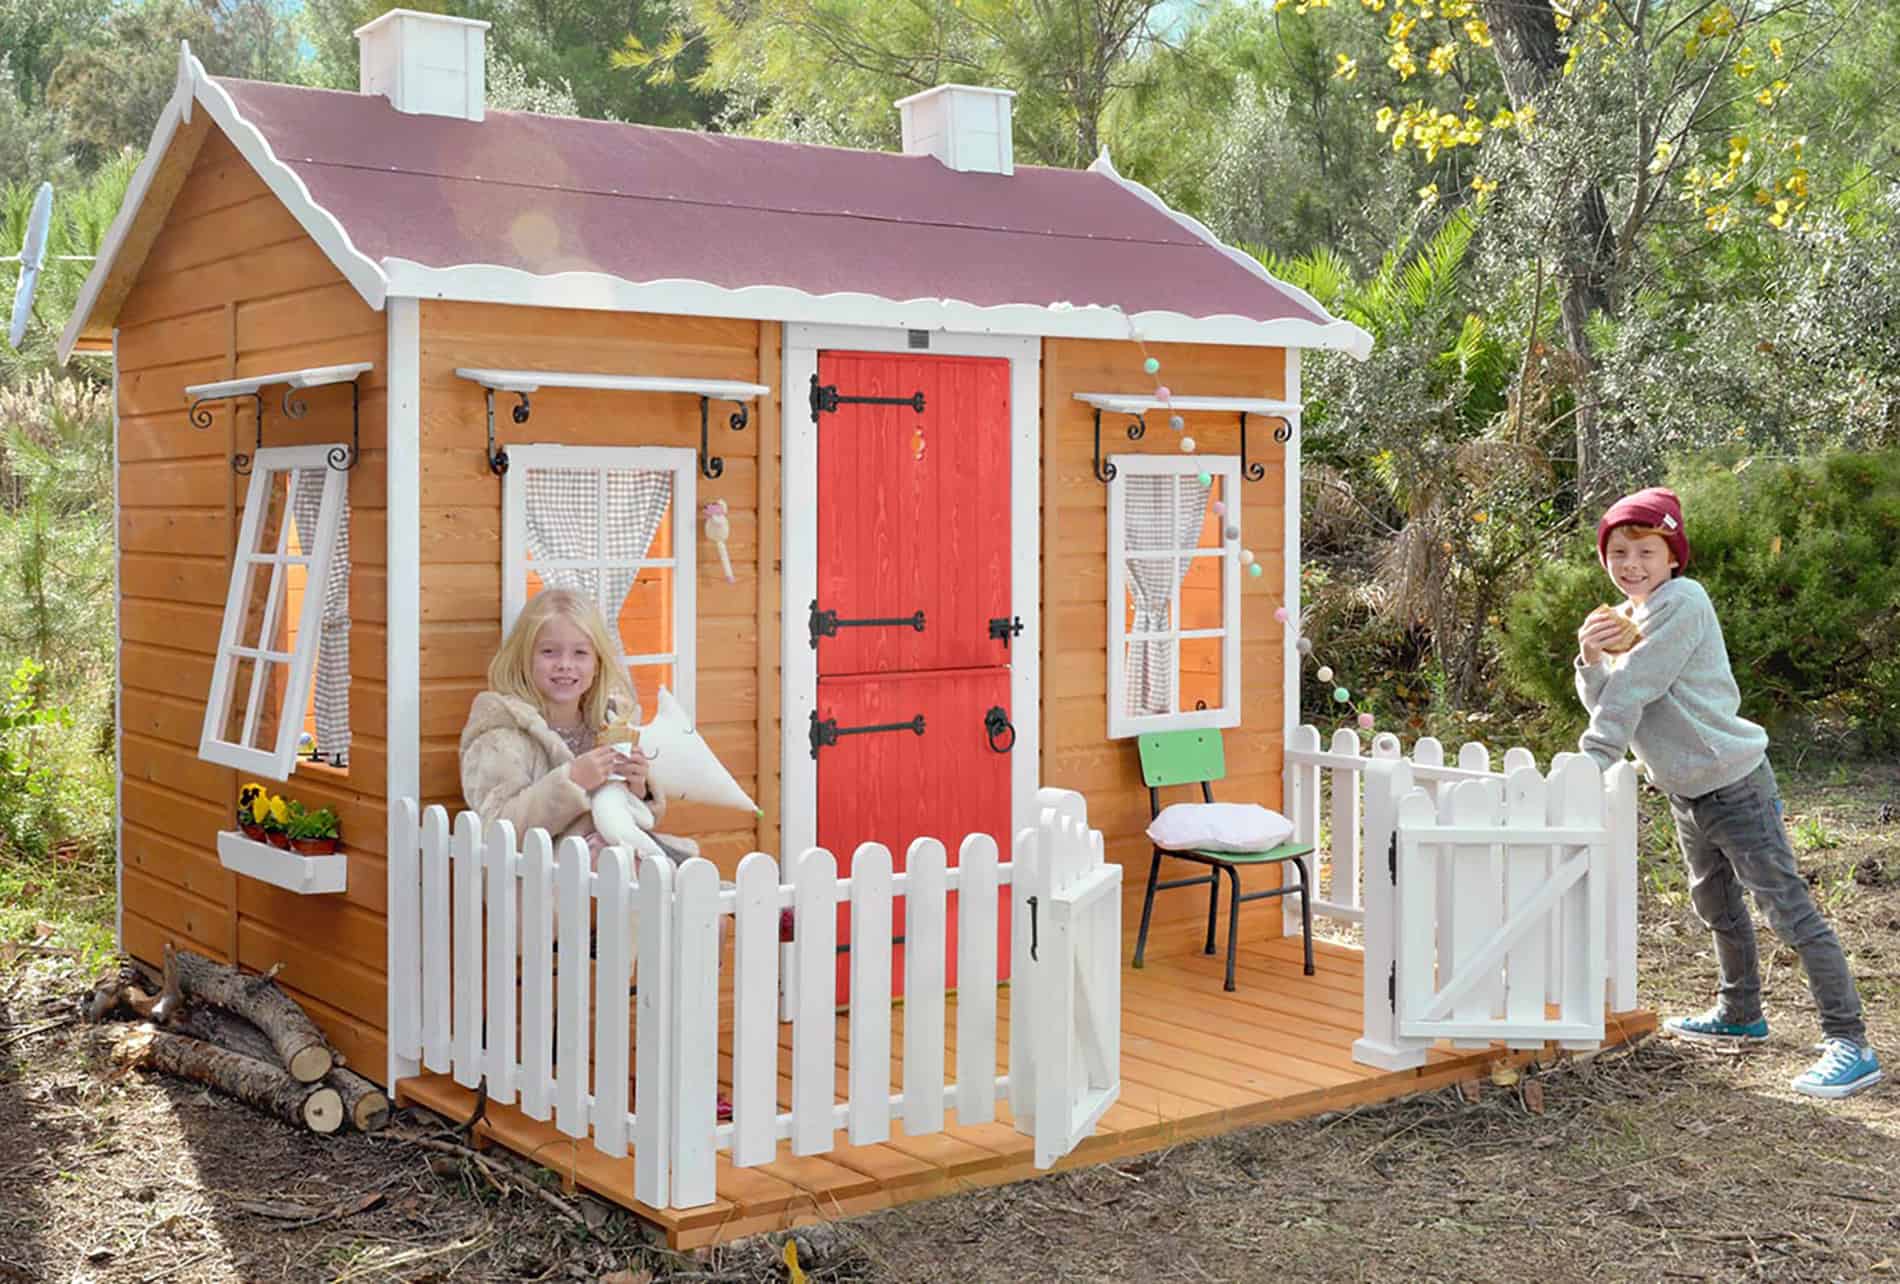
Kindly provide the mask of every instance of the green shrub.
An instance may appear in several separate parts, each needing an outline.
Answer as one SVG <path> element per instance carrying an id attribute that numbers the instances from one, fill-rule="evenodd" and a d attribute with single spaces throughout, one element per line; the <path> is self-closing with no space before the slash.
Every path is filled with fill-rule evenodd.
<path id="1" fill-rule="evenodd" d="M 1742 715 L 1774 727 L 1805 728 L 1828 723 L 1853 731 L 1870 750 L 1900 744 L 1900 449 L 1875 453 L 1836 453 L 1788 462 L 1706 458 L 1672 467 L 1668 482 L 1682 497 L 1693 553 L 1689 572 L 1705 586 L 1716 606 L 1742 698 Z M 1508 607 L 1502 653 L 1507 681 L 1525 698 L 1577 710 L 1570 672 L 1576 627 L 1590 608 L 1615 594 L 1597 564 L 1593 529 L 1580 537 L 1564 559 L 1545 565 Z"/>

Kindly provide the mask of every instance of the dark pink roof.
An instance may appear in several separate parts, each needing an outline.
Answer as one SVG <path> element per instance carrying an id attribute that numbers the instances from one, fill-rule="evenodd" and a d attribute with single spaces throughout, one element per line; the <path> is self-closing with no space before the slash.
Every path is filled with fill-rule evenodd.
<path id="1" fill-rule="evenodd" d="M 590 270 L 637 282 L 686 278 L 728 288 L 773 284 L 812 293 L 859 292 L 892 300 L 951 299 L 977 305 L 1118 305 L 1130 313 L 1164 309 L 1192 317 L 1235 315 L 1261 321 L 1290 318 L 1323 325 L 1332 319 L 1295 294 L 1264 280 L 1112 178 L 1083 171 L 1021 166 L 1010 176 L 956 173 L 929 158 L 511 112 L 490 112 L 482 123 L 398 113 L 380 96 L 218 78 L 236 106 L 370 259 L 403 258 L 433 268 L 489 263 L 539 274 Z"/>

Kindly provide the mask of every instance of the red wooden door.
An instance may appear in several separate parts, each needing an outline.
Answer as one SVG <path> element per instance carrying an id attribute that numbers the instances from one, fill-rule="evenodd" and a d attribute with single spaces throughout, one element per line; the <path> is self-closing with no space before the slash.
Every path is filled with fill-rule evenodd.
<path id="1" fill-rule="evenodd" d="M 993 750 L 985 721 L 993 708 L 1009 712 L 1009 651 L 991 631 L 990 620 L 1010 617 L 1009 366 L 1001 359 L 826 352 L 819 356 L 818 382 L 838 394 L 837 406 L 818 415 L 818 597 L 807 625 L 817 652 L 817 719 L 838 735 L 817 748 L 817 841 L 835 854 L 843 875 L 859 842 L 883 842 L 902 871 L 907 846 L 919 836 L 941 839 L 953 865 L 963 838 L 972 831 L 991 834 L 1007 860 L 1011 809 L 1009 754 Z M 904 906 L 894 907 L 893 988 L 902 993 Z M 848 913 L 840 911 L 839 1000 L 848 998 Z M 955 985 L 955 904 L 952 896 L 946 976 Z M 999 976 L 1008 976 L 1007 914 L 999 922 Z M 853 402 L 850 397 L 912 398 L 921 392 L 924 406 Z M 910 724 L 920 716 L 924 728 L 855 732 L 851 728 Z"/>

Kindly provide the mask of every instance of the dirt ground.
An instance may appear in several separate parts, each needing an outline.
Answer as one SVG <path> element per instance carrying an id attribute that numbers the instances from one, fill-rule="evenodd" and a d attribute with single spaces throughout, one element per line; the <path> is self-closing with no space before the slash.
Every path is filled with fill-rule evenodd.
<path id="1" fill-rule="evenodd" d="M 1819 900 L 1847 944 L 1893 1083 L 1842 1103 L 1820 1104 L 1793 1095 L 1787 1082 L 1809 1062 L 1818 1032 L 1794 954 L 1763 943 L 1773 1042 L 1741 1058 L 1661 1041 L 1344 1115 L 1267 1127 L 1004 1188 L 980 1190 L 796 1233 L 802 1278 L 814 1281 L 1079 1280 L 1856 1280 L 1900 1276 L 1900 825 L 1900 765 L 1873 764 L 1784 772 L 1791 830 Z M 109 1028 L 78 1024 L 71 1002 L 93 979 L 50 931 L 34 941 L 0 941 L 0 1284 L 221 1284 L 228 1281 L 787 1280 L 784 1236 L 770 1236 L 680 1257 L 650 1246 L 632 1220 L 491 1150 L 488 1164 L 415 1144 L 414 1137 L 454 1141 L 452 1124 L 406 1111 L 385 1135 L 313 1138 L 180 1082 L 112 1072 Z M 1666 825 L 1653 816 L 1645 829 L 1642 1002 L 1667 1014 L 1706 1004 L 1714 972 L 1708 944 L 1689 911 Z"/>

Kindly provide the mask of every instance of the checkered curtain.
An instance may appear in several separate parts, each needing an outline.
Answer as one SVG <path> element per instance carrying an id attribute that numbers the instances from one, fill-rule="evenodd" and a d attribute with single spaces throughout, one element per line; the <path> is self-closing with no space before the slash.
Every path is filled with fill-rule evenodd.
<path id="1" fill-rule="evenodd" d="M 1143 474 L 1118 477 L 1116 482 L 1124 487 L 1124 550 L 1127 581 L 1134 604 L 1132 632 L 1165 632 L 1171 628 L 1170 607 L 1174 591 L 1190 569 L 1189 559 L 1138 555 L 1192 549 L 1198 544 L 1212 487 L 1186 475 Z M 1127 642 L 1123 697 L 1127 714 L 1137 716 L 1173 713 L 1177 670 L 1174 640 L 1160 641 Z"/>
<path id="2" fill-rule="evenodd" d="M 348 699 L 350 675 L 349 618 L 350 536 L 347 473 L 328 579 L 324 586 L 320 620 L 315 690 L 316 754 L 340 765 L 346 763 L 351 740 Z M 301 546 L 308 554 L 316 539 L 327 469 L 297 469 L 293 489 L 292 507 Z"/>
<path id="3" fill-rule="evenodd" d="M 525 478 L 524 507 L 527 546 L 531 562 L 605 560 L 604 585 L 593 569 L 534 567 L 545 583 L 593 596 L 609 620 L 616 618 L 639 573 L 634 563 L 645 557 L 672 501 L 673 479 L 670 470 L 576 469 L 529 469 Z"/>

